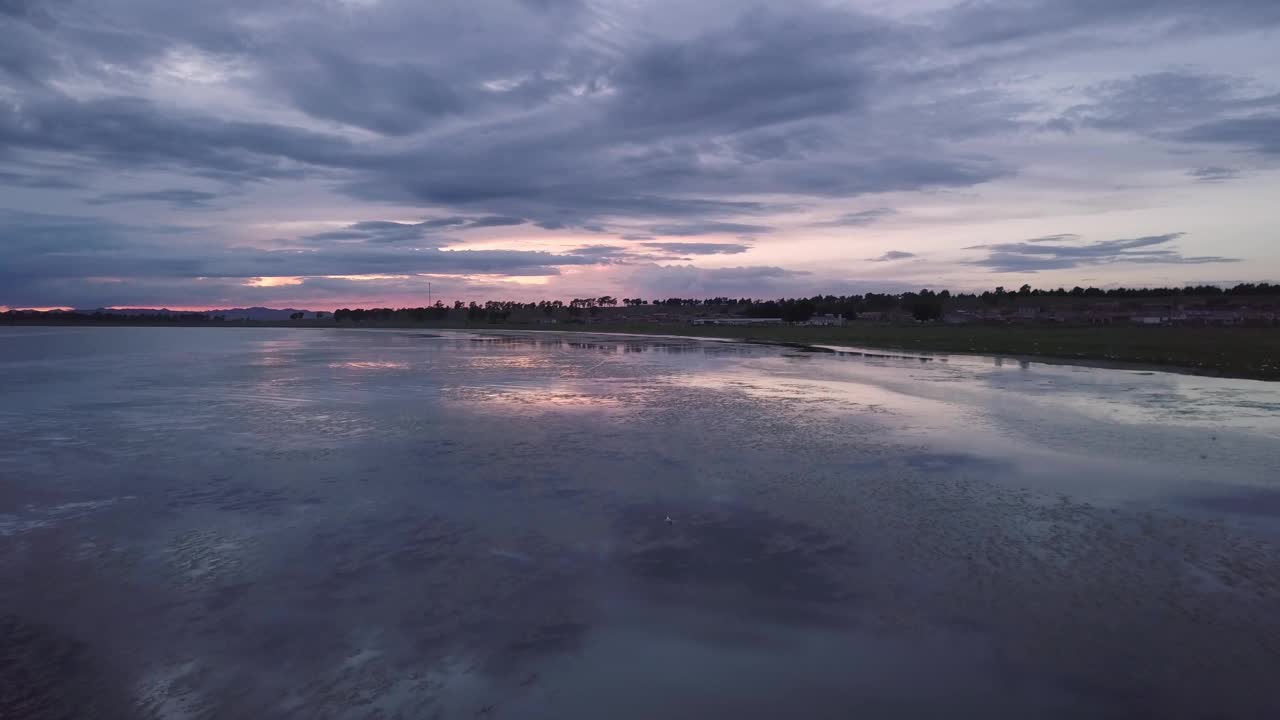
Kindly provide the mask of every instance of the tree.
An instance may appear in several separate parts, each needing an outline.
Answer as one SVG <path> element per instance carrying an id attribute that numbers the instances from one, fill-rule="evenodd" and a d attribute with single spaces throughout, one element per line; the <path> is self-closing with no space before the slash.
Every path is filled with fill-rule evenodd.
<path id="1" fill-rule="evenodd" d="M 920 297 L 911 302 L 908 308 L 914 319 L 922 322 L 936 320 L 941 318 L 943 314 L 942 302 L 935 298 L 930 298 Z"/>
<path id="2" fill-rule="evenodd" d="M 816 305 L 810 300 L 806 299 L 797 301 L 789 301 L 782 306 L 781 316 L 784 321 L 791 322 L 806 322 L 816 313 Z"/>
<path id="3" fill-rule="evenodd" d="M 289 316 L 290 320 L 294 320 L 294 321 L 303 319 L 305 313 L 301 312 L 294 312 Z"/>

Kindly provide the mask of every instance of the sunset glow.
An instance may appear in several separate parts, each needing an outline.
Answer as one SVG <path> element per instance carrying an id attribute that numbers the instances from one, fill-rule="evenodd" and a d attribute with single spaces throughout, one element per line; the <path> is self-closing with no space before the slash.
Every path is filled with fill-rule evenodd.
<path id="1" fill-rule="evenodd" d="M 252 279 L 245 283 L 248 287 L 272 287 L 293 286 L 302 284 L 303 279 L 299 277 L 260 277 Z"/>

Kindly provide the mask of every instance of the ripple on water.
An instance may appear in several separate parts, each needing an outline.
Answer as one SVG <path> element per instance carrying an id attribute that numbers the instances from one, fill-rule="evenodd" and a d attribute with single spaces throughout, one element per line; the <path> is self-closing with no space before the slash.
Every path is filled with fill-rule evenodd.
<path id="1" fill-rule="evenodd" d="M 992 368 L 975 361 L 932 363 L 682 341 L 588 338 L 425 339 L 398 333 L 299 332 L 281 335 L 224 330 L 151 337 L 143 352 L 116 348 L 108 373 L 49 359 L 58 372 L 18 365 L 0 422 L 19 440 L 0 447 L 0 541 L 0 677 L 20 677 L 27 694 L 0 681 L 0 716 L 112 717 L 109 691 L 132 692 L 122 717 L 596 717 L 603 706 L 615 717 L 930 717 L 1277 717 L 1280 577 L 1274 538 L 1256 530 L 1280 520 L 1269 482 L 1280 432 L 1273 395 L 1244 383 L 1046 366 Z"/>

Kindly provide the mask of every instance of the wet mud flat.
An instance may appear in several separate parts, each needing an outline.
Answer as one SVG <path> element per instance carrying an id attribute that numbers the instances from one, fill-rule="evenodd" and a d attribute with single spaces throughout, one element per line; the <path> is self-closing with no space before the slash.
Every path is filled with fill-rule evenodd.
<path id="1" fill-rule="evenodd" d="M 686 340 L 501 334 L 118 328 L 0 338 L 0 365 L 10 379 L 0 416 L 0 630 L 0 716 L 28 718 L 316 718 L 831 717 L 1276 717 L 1280 709 L 1280 568 L 1274 470 L 1280 430 L 1280 400 L 1266 383 L 1109 370 L 807 353 L 781 348 Z"/>

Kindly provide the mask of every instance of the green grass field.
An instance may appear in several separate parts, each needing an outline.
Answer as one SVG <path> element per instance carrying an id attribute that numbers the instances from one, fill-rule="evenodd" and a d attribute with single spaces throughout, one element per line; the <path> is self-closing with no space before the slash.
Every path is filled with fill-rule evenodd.
<path id="1" fill-rule="evenodd" d="M 911 326 L 856 324 L 844 327 L 725 327 L 678 325 L 556 325 L 554 330 L 680 335 L 788 343 L 841 345 L 937 352 L 1054 358 L 1076 362 L 1129 363 L 1160 366 L 1208 374 L 1275 380 L 1280 380 L 1280 328 L 1212 327 L 1159 327 L 1121 326 L 1061 327 L 1028 325 L 980 326 L 915 325 Z M 531 329 L 527 326 L 475 325 L 473 329 Z"/>

